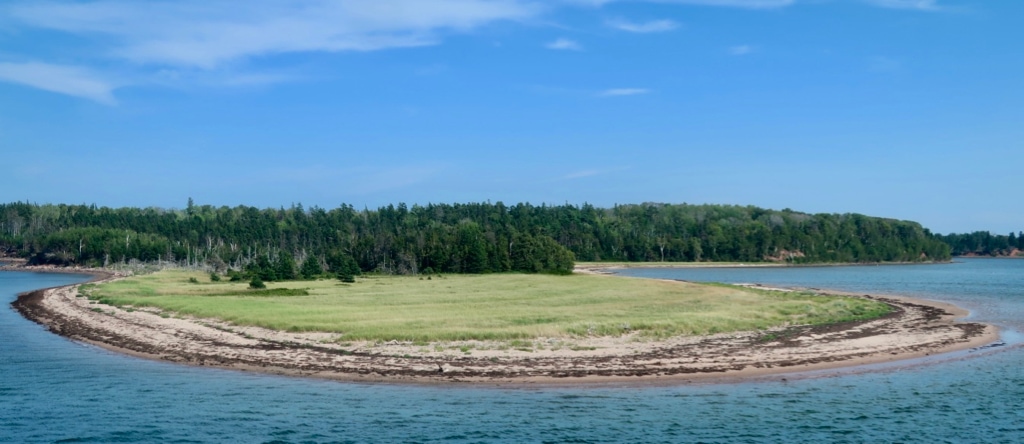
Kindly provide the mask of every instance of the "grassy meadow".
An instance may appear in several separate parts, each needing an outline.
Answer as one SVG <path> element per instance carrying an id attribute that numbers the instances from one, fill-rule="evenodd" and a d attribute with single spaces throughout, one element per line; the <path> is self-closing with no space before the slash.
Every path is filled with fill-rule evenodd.
<path id="1" fill-rule="evenodd" d="M 95 300 L 122 307 L 155 307 L 182 315 L 221 319 L 237 325 L 259 326 L 277 330 L 334 332 L 340 334 L 342 340 L 398 340 L 424 342 L 466 340 L 506 340 L 551 337 L 615 336 L 635 332 L 642 337 L 656 338 L 761 329 L 786 324 L 820 324 L 875 317 L 889 312 L 884 304 L 862 299 L 761 291 L 729 286 L 692 284 L 610 276 L 586 275 L 561 276 L 514 274 L 409 276 L 366 276 L 349 285 L 336 280 L 296 281 L 267 283 L 268 290 L 249 290 L 247 282 L 211 282 L 208 274 L 167 270 L 104 284 L 83 286 L 83 293 Z"/>

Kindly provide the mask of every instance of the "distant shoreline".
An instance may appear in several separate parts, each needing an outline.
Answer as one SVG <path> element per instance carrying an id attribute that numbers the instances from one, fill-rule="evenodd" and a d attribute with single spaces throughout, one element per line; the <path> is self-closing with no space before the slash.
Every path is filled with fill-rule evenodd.
<path id="1" fill-rule="evenodd" d="M 77 284 L 22 293 L 12 305 L 25 317 L 64 337 L 142 358 L 263 373 L 361 382 L 510 384 L 683 383 L 688 381 L 745 378 L 846 367 L 908 359 L 984 346 L 998 340 L 998 330 L 991 325 L 954 321 L 968 312 L 949 304 L 898 297 L 858 295 L 882 301 L 896 308 L 893 313 L 880 319 L 821 326 L 797 327 L 642 342 L 609 340 L 606 348 L 580 351 L 512 351 L 506 356 L 488 358 L 462 355 L 414 356 L 416 346 L 400 343 L 366 344 L 347 349 L 319 342 L 314 334 L 288 333 L 255 328 L 234 331 L 215 319 L 176 319 L 94 303 L 77 296 Z M 26 271 L 88 273 L 95 277 L 89 282 L 106 281 L 122 277 L 104 270 L 4 267 Z"/>
<path id="2" fill-rule="evenodd" d="M 948 261 L 896 262 L 871 262 L 803 263 L 799 264 L 779 262 L 751 262 L 747 263 L 739 262 L 577 262 L 575 268 L 576 272 L 591 272 L 607 274 L 619 269 L 644 268 L 816 268 L 839 267 L 888 266 L 943 264 L 952 264 L 953 260 Z"/>

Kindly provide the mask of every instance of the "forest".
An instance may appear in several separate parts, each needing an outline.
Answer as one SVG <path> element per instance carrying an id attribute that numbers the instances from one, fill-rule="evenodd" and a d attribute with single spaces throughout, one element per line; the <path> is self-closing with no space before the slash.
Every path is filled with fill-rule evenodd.
<path id="1" fill-rule="evenodd" d="M 507 272 L 570 273 L 575 261 L 704 261 L 805 263 L 946 261 L 954 250 L 941 238 L 914 222 L 849 214 L 807 214 L 786 209 L 778 211 L 746 206 L 643 203 L 600 208 L 589 205 L 545 205 L 489 203 L 398 205 L 358 210 L 347 204 L 331 209 L 298 205 L 278 209 L 197 205 L 190 198 L 185 209 L 98 207 L 94 205 L 65 205 L 18 203 L 0 204 L 0 253 L 26 258 L 33 264 L 107 266 L 114 263 L 167 262 L 219 271 L 255 269 L 278 270 L 284 275 L 349 267 L 363 271 L 394 274 Z"/>
<path id="2" fill-rule="evenodd" d="M 952 254 L 956 256 L 1011 256 L 1024 250 L 1024 231 L 1016 234 L 1012 232 L 1007 235 L 994 235 L 987 231 L 977 231 L 972 233 L 940 235 L 939 238 L 950 246 Z"/>

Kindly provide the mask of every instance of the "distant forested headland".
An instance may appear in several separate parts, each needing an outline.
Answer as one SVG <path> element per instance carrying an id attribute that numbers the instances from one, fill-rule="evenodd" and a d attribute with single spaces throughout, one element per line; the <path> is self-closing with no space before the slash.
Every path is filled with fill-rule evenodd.
<path id="1" fill-rule="evenodd" d="M 309 269 L 337 269 L 356 264 L 360 270 L 402 274 L 429 272 L 473 273 L 515 271 L 569 273 L 575 261 L 701 261 L 817 263 L 842 262 L 905 262 L 949 260 L 952 251 L 947 243 L 917 223 L 852 214 L 808 214 L 789 210 L 773 211 L 750 206 L 667 204 L 635 204 L 601 208 L 592 206 L 485 203 L 401 205 L 359 210 L 347 204 L 334 209 L 297 206 L 274 209 L 196 205 L 190 199 L 185 209 L 112 208 L 83 205 L 45 205 L 14 203 L 0 205 L 0 248 L 5 255 L 23 257 L 35 264 L 104 266 L 116 263 L 161 261 L 221 270 L 269 267 L 287 274 Z"/>
<path id="2" fill-rule="evenodd" d="M 1018 256 L 1024 249 L 1024 232 L 1012 233 L 1005 235 L 994 235 L 987 231 L 977 231 L 972 233 L 940 235 L 939 238 L 950 246 L 952 254 L 956 256 Z"/>

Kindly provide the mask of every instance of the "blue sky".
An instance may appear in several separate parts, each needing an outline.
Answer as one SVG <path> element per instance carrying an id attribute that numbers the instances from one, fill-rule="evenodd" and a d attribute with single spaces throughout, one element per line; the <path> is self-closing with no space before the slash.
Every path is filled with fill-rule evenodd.
<path id="1" fill-rule="evenodd" d="M 0 154 L 6 167 L 0 178 L 0 200 L 126 206 L 183 207 L 190 196 L 199 204 L 326 207 L 490 201 L 598 205 L 645 202 L 738 204 L 813 212 L 852 212 L 918 221 L 939 233 L 990 230 L 1000 233 L 1024 229 L 1024 209 L 1019 205 L 1024 147 L 1024 2 L 1013 0 L 487 0 L 121 1 L 7 1 L 0 4 Z"/>

